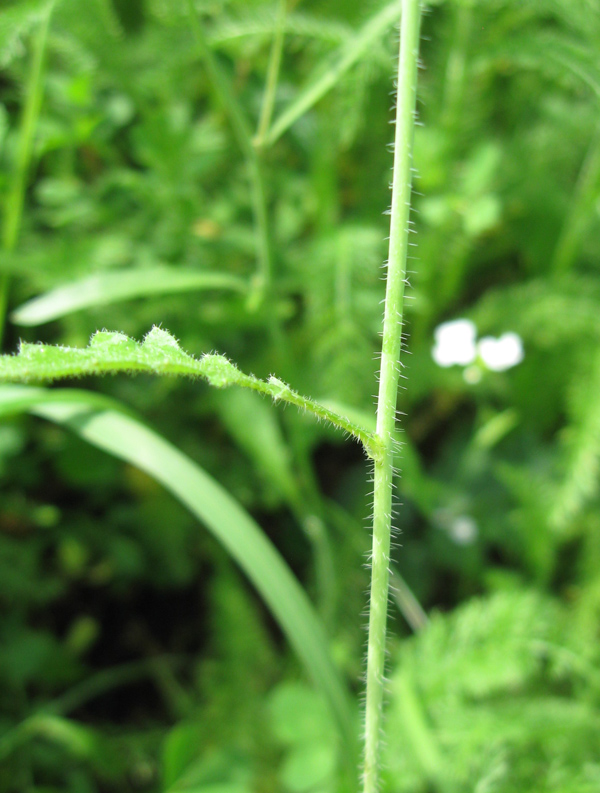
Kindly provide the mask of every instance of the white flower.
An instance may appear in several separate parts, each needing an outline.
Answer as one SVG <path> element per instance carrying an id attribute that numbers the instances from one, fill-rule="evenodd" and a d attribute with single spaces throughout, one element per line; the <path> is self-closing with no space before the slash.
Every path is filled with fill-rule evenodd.
<path id="1" fill-rule="evenodd" d="M 466 366 L 476 359 L 476 328 L 473 322 L 467 319 L 460 319 L 443 323 L 436 328 L 435 333 L 436 344 L 432 351 L 433 360 L 440 366 L 445 367 L 456 365 Z"/>
<path id="2" fill-rule="evenodd" d="M 520 337 L 515 333 L 505 333 L 498 339 L 491 337 L 485 337 L 479 340 L 477 347 L 479 355 L 487 368 L 493 371 L 503 371 L 512 367 L 518 364 L 523 360 L 524 352 L 522 341 Z"/>
<path id="3" fill-rule="evenodd" d="M 485 337 L 476 342 L 477 331 L 474 323 L 466 318 L 440 324 L 435 331 L 435 345 L 432 350 L 432 357 L 439 366 L 446 367 L 457 365 L 468 367 L 464 372 L 465 381 L 474 384 L 480 380 L 483 368 L 496 372 L 504 371 L 520 363 L 524 357 L 524 350 L 521 338 L 515 332 L 508 332 L 498 338 Z"/>

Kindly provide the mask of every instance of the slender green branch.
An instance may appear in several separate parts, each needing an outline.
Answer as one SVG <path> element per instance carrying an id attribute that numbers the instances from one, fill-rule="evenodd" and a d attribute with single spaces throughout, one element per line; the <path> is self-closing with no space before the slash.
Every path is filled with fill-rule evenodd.
<path id="1" fill-rule="evenodd" d="M 420 0 L 402 0 L 394 160 L 389 250 L 376 430 L 383 452 L 374 464 L 374 507 L 371 587 L 367 660 L 367 684 L 366 695 L 364 793 L 375 793 L 378 789 L 383 696 L 389 578 L 394 454 L 394 435 L 399 375 L 404 291 L 408 245 L 412 180 L 412 147 L 415 113 L 420 21 Z"/>
<path id="2" fill-rule="evenodd" d="M 269 294 L 271 288 L 272 266 L 265 189 L 261 166 L 253 141 L 252 131 L 248 120 L 234 93 L 229 80 L 212 52 L 194 6 L 193 0 L 188 0 L 189 14 L 195 38 L 202 58 L 217 96 L 229 118 L 235 136 L 246 161 L 251 185 L 253 211 L 255 227 L 258 266 L 248 304 L 253 309 L 258 308 Z"/>
<path id="3" fill-rule="evenodd" d="M 363 26 L 358 32 L 342 45 L 332 60 L 327 62 L 324 68 L 319 68 L 314 76 L 291 104 L 277 117 L 265 138 L 265 144 L 272 145 L 303 115 L 336 85 L 339 81 L 384 34 L 397 20 L 398 0 L 393 0 Z"/>
<path id="4" fill-rule="evenodd" d="M 48 6 L 34 41 L 32 61 L 26 88 L 26 97 L 19 137 L 16 163 L 6 199 L 2 229 L 2 247 L 5 252 L 12 252 L 16 247 L 20 233 L 25 193 L 33 152 L 34 138 L 41 107 L 43 92 L 43 75 L 50 20 L 54 4 L 52 1 Z M 0 349 L 2 344 L 10 283 L 10 275 L 6 272 L 0 274 Z"/>
<path id="5" fill-rule="evenodd" d="M 380 445 L 375 436 L 348 418 L 296 392 L 278 378 L 272 376 L 266 381 L 244 374 L 224 356 L 216 354 L 206 354 L 197 360 L 182 350 L 174 337 L 165 330 L 155 327 L 146 336 L 141 344 L 121 333 L 104 331 L 95 333 L 88 347 L 83 349 L 23 343 L 17 356 L 0 356 L 0 382 L 49 382 L 64 378 L 125 372 L 143 372 L 159 375 L 175 375 L 206 379 L 212 386 L 220 388 L 239 386 L 249 388 L 270 397 L 276 402 L 289 403 L 313 415 L 318 419 L 327 421 L 360 441 L 369 455 L 375 459 L 380 455 Z"/>
<path id="6" fill-rule="evenodd" d="M 262 147 L 265 137 L 270 125 L 272 117 L 283 49 L 285 26 L 285 21 L 287 10 L 287 0 L 279 0 L 278 10 L 275 25 L 275 32 L 268 63 L 267 77 L 255 143 L 258 148 Z"/>

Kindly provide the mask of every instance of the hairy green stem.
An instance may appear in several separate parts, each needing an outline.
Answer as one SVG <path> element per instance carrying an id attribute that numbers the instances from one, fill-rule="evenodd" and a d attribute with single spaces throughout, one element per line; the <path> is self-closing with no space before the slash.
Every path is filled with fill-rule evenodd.
<path id="1" fill-rule="evenodd" d="M 272 119 L 277 84 L 279 76 L 283 47 L 285 28 L 285 21 L 287 10 L 287 0 L 280 0 L 275 25 L 275 31 L 269 59 L 265 89 L 259 122 L 255 141 L 255 145 L 260 148 L 263 144 Z"/>
<path id="2" fill-rule="evenodd" d="M 372 569 L 367 657 L 365 731 L 364 793 L 374 793 L 378 790 L 381 740 L 389 576 L 394 458 L 394 435 L 400 362 L 404 290 L 408 249 L 412 179 L 412 154 L 415 113 L 420 21 L 420 0 L 402 0 L 395 139 L 389 250 L 376 430 L 383 452 L 374 463 L 374 495 Z"/>
<path id="3" fill-rule="evenodd" d="M 54 4 L 50 2 L 34 41 L 33 56 L 26 89 L 26 97 L 19 137 L 16 163 L 5 204 L 2 228 L 2 249 L 8 253 L 14 251 L 20 234 L 26 186 L 33 152 L 34 138 L 41 107 L 43 91 L 43 73 L 50 20 Z M 0 273 L 0 348 L 2 344 L 10 283 L 9 272 Z"/>

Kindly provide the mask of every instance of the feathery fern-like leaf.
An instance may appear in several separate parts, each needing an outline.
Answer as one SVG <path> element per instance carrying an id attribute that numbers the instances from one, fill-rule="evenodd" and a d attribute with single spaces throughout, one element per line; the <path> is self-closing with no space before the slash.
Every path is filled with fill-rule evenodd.
<path id="1" fill-rule="evenodd" d="M 580 641 L 570 629 L 569 612 L 557 602 L 535 592 L 513 591 L 470 601 L 449 615 L 435 615 L 427 627 L 402 646 L 399 664 L 391 680 L 392 701 L 390 719 L 388 761 L 393 793 L 402 793 L 422 788 L 427 778 L 441 791 L 462 789 L 508 793 L 516 790 L 567 791 L 578 793 L 594 789 L 590 781 L 598 778 L 598 769 L 594 767 L 599 747 L 600 713 L 595 703 L 599 675 L 580 651 Z"/>
<path id="2" fill-rule="evenodd" d="M 21 0 L 21 2 L 9 5 L 0 12 L 0 68 L 5 68 L 12 60 L 23 52 L 23 40 L 27 35 L 44 17 L 50 4 L 50 0 Z"/>
<path id="3" fill-rule="evenodd" d="M 566 455 L 562 480 L 555 492 L 550 517 L 551 523 L 557 527 L 562 528 L 573 519 L 591 497 L 597 493 L 600 474 L 600 386 L 600 354 L 596 351 L 585 372 L 573 379 L 569 395 L 572 420 L 564 435 Z"/>

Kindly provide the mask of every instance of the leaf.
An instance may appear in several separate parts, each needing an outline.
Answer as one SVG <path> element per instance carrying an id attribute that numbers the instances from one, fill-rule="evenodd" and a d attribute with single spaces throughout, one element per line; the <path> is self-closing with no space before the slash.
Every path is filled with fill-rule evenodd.
<path id="1" fill-rule="evenodd" d="M 272 36 L 276 23 L 276 14 L 272 7 L 249 7 L 245 8 L 240 6 L 235 15 L 220 13 L 215 19 L 208 38 L 212 46 L 219 46 L 246 37 L 261 37 L 268 41 Z M 330 44 L 339 45 L 348 35 L 348 26 L 339 20 L 327 19 L 321 14 L 303 12 L 298 10 L 289 10 L 285 20 L 285 35 L 326 42 Z"/>
<path id="2" fill-rule="evenodd" d="M 521 69 L 526 68 L 538 70 L 561 83 L 569 78 L 577 84 L 583 83 L 589 87 L 597 97 L 600 96 L 600 69 L 594 43 L 582 41 L 578 38 L 571 38 L 560 32 L 543 30 L 533 34 L 529 32 L 526 36 L 512 35 L 506 38 L 495 48 L 489 48 L 486 52 L 484 59 L 505 58 Z"/>
<path id="3" fill-rule="evenodd" d="M 428 627 L 402 645 L 390 679 L 389 746 L 386 757 L 392 778 L 402 780 L 395 790 L 403 793 L 427 788 L 427 780 L 438 780 L 435 789 L 446 790 L 445 783 L 450 780 L 449 790 L 492 791 L 503 792 L 534 790 L 591 791 L 595 785 L 582 785 L 578 772 L 598 755 L 598 727 L 600 716 L 596 703 L 598 672 L 587 656 L 590 644 L 573 625 L 573 612 L 543 593 L 519 589 L 465 602 L 450 613 L 433 615 Z M 496 752 L 505 752 L 506 762 L 499 785 L 491 787 L 477 782 L 493 771 Z M 553 784 L 548 757 L 556 769 L 566 769 L 569 784 Z"/>
<path id="4" fill-rule="evenodd" d="M 265 143 L 272 144 L 308 110 L 313 106 L 338 83 L 342 76 L 370 50 L 381 36 L 398 21 L 399 11 L 399 3 L 395 1 L 386 5 L 374 16 L 353 36 L 342 45 L 332 58 L 328 58 L 326 64 L 319 64 L 315 70 L 313 76 L 297 96 L 275 121 L 265 137 Z"/>
<path id="5" fill-rule="evenodd" d="M 119 272 L 103 272 L 66 284 L 27 302 L 12 312 L 11 319 L 14 323 L 27 326 L 36 326 L 59 318 L 83 309 L 101 305 L 106 305 L 141 297 L 199 290 L 222 289 L 244 293 L 247 287 L 244 280 L 235 276 L 222 273 L 180 268 L 154 267 L 154 268 L 131 270 Z"/>
<path id="6" fill-rule="evenodd" d="M 300 496 L 294 475 L 288 447 L 285 442 L 281 428 L 271 406 L 256 395 L 246 390 L 231 390 L 221 395 L 216 406 L 223 423 L 240 448 L 245 452 L 277 496 L 292 504 L 296 504 Z"/>
<path id="7" fill-rule="evenodd" d="M 44 19 L 53 0 L 21 0 L 19 2 L 4 8 L 0 14 L 0 67 L 4 68 L 16 57 L 23 53 L 23 39 L 38 23 Z"/>
<path id="8" fill-rule="evenodd" d="M 54 714 L 39 713 L 31 716 L 22 721 L 16 729 L 5 733 L 0 741 L 0 759 L 4 759 L 17 749 L 32 739 L 41 738 L 59 745 L 71 755 L 79 759 L 93 757 L 97 750 L 95 733 L 90 729 L 74 721 Z"/>
<path id="9" fill-rule="evenodd" d="M 216 354 L 205 354 L 199 359 L 195 359 L 180 348 L 177 340 L 165 330 L 154 326 L 141 344 L 119 332 L 100 331 L 93 335 L 89 346 L 84 349 L 35 344 L 22 343 L 18 356 L 0 356 L 0 382 L 41 382 L 86 375 L 122 372 L 144 372 L 159 375 L 180 375 L 207 380 L 212 386 L 223 388 L 235 385 L 246 387 L 272 397 L 276 401 L 287 402 L 330 422 L 362 442 L 369 454 L 373 456 L 379 452 L 376 437 L 347 418 L 295 392 L 286 384 L 272 376 L 266 381 L 244 374 L 224 356 Z"/>
<path id="10" fill-rule="evenodd" d="M 347 750 L 349 763 L 355 763 L 356 756 L 353 712 L 344 686 L 332 662 L 324 630 L 307 596 L 276 549 L 257 524 L 229 494 L 203 470 L 166 440 L 133 417 L 122 412 L 118 404 L 105 398 L 100 404 L 95 395 L 75 390 L 47 392 L 43 389 L 29 389 L 8 386 L 0 389 L 0 416 L 27 411 L 69 428 L 88 442 L 147 473 L 168 490 L 204 524 L 237 562 L 265 601 L 306 669 L 327 700 Z"/>
<path id="11" fill-rule="evenodd" d="M 304 683 L 287 681 L 277 686 L 270 696 L 268 706 L 272 730 L 280 742 L 286 745 L 309 744 L 316 740 L 320 742 L 326 742 L 331 733 L 332 727 L 328 712 L 320 696 Z"/>
<path id="12" fill-rule="evenodd" d="M 552 491 L 552 501 L 549 512 L 550 522 L 554 528 L 566 530 L 592 498 L 597 496 L 600 477 L 600 402 L 598 398 L 600 391 L 600 354 L 596 351 L 586 363 L 585 370 L 570 384 L 569 403 L 570 422 L 563 434 L 562 440 L 564 448 L 560 481 Z"/>
<path id="13" fill-rule="evenodd" d="M 334 748 L 326 743 L 314 742 L 294 747 L 286 758 L 282 768 L 281 777 L 285 788 L 295 793 L 309 793 L 319 786 L 326 788 L 330 786 L 335 770 L 336 756 Z"/>
<path id="14" fill-rule="evenodd" d="M 485 293 L 470 315 L 480 332 L 499 330 L 506 327 L 506 317 L 510 316 L 512 329 L 541 347 L 549 348 L 572 342 L 580 343 L 589 338 L 594 344 L 600 332 L 600 313 L 598 309 L 600 294 L 598 278 L 568 274 L 555 281 L 540 278 L 504 287 L 498 287 Z"/>
<path id="15" fill-rule="evenodd" d="M 200 733 L 196 723 L 179 723 L 168 734 L 163 747 L 162 777 L 164 793 L 241 793 L 248 793 L 251 789 L 251 777 L 246 760 L 232 752 L 203 752 Z"/>

